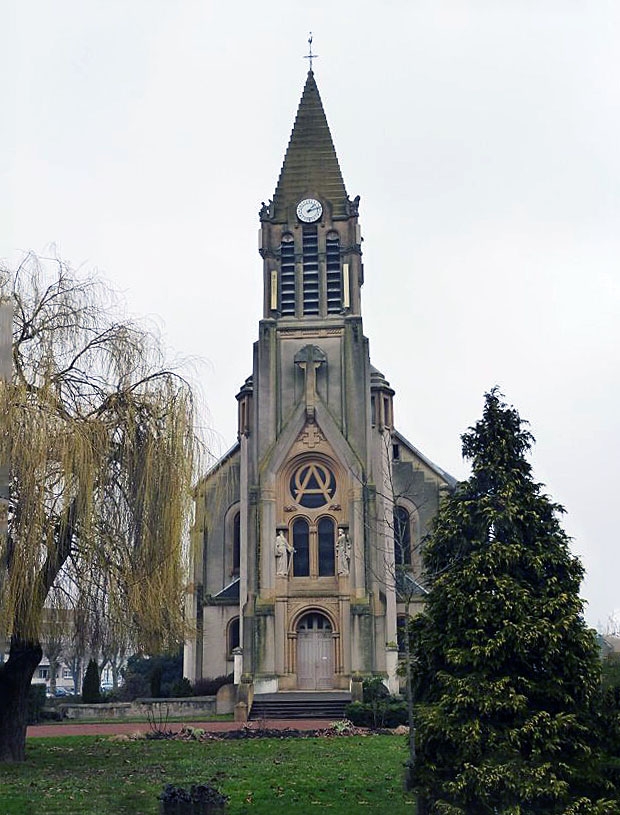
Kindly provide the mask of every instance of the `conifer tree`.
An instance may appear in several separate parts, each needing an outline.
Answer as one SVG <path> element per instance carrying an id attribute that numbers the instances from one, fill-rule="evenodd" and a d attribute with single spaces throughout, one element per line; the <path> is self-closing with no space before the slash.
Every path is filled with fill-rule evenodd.
<path id="1" fill-rule="evenodd" d="M 94 659 L 90 659 L 84 677 L 82 689 L 82 699 L 85 704 L 95 704 L 101 702 L 100 681 L 99 669 L 97 663 Z"/>
<path id="2" fill-rule="evenodd" d="M 558 520 L 564 509 L 550 500 L 533 478 L 526 456 L 534 440 L 515 409 L 506 405 L 496 389 L 487 394 L 482 420 L 462 436 L 464 457 L 472 462 L 472 475 L 443 502 L 425 552 L 426 571 L 434 577 L 425 611 L 412 624 L 412 641 L 416 664 L 413 693 L 417 701 L 417 759 L 412 778 L 424 811 L 453 815 L 568 815 L 618 812 L 617 806 L 599 773 L 593 706 L 599 693 L 600 670 L 594 637 L 585 625 L 579 591 L 584 569 L 569 550 L 569 541 Z"/>

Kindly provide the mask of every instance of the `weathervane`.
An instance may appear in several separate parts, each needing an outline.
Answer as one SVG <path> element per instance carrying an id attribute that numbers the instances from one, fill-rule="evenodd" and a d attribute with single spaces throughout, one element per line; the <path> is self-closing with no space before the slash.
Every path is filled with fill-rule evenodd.
<path id="1" fill-rule="evenodd" d="M 309 60 L 309 69 L 312 73 L 312 60 L 318 57 L 318 55 L 312 53 L 312 45 L 313 37 L 311 31 L 308 39 L 309 49 L 309 54 L 304 56 L 304 58 Z"/>

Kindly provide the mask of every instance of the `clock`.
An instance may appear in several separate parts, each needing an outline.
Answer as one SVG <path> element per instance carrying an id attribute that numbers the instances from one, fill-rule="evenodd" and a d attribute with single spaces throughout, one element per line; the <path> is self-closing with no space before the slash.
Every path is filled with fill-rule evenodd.
<path id="1" fill-rule="evenodd" d="M 311 198 L 307 198 L 300 201 L 297 206 L 296 211 L 298 219 L 306 223 L 312 223 L 319 220 L 322 214 L 323 210 L 322 204 L 318 200 Z"/>

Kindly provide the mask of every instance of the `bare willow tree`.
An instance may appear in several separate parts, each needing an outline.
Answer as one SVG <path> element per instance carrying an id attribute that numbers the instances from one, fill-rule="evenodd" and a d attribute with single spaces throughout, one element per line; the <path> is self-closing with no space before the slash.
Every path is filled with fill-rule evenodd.
<path id="1" fill-rule="evenodd" d="M 9 469 L 8 532 L 0 547 L 0 632 L 10 640 L 9 658 L 0 668 L 0 762 L 24 759 L 28 687 L 41 657 L 42 625 L 47 598 L 56 587 L 75 600 L 93 593 L 93 581 L 105 574 L 108 612 L 115 624 L 122 622 L 136 646 L 152 653 L 182 638 L 183 538 L 189 511 L 195 442 L 192 423 L 192 394 L 184 378 L 162 366 L 162 356 L 155 338 L 135 324 L 117 318 L 118 308 L 111 294 L 97 280 L 78 277 L 59 260 L 43 263 L 30 254 L 8 280 L 13 305 L 12 378 L 0 382 L 0 456 Z"/>

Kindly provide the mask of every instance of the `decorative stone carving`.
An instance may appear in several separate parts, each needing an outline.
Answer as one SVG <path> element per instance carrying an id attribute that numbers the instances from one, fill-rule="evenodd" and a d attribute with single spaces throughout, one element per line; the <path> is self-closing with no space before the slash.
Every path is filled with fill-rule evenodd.
<path id="1" fill-rule="evenodd" d="M 320 366 L 327 364 L 327 356 L 321 348 L 315 345 L 309 344 L 300 349 L 295 355 L 294 362 L 303 370 L 305 377 L 305 392 L 306 414 L 307 418 L 312 422 L 314 418 L 315 405 L 316 401 L 316 381 L 317 371 Z"/>
<path id="2" fill-rule="evenodd" d="M 325 440 L 315 423 L 308 423 L 300 435 L 299 440 L 304 446 L 310 449 L 317 447 Z"/>

